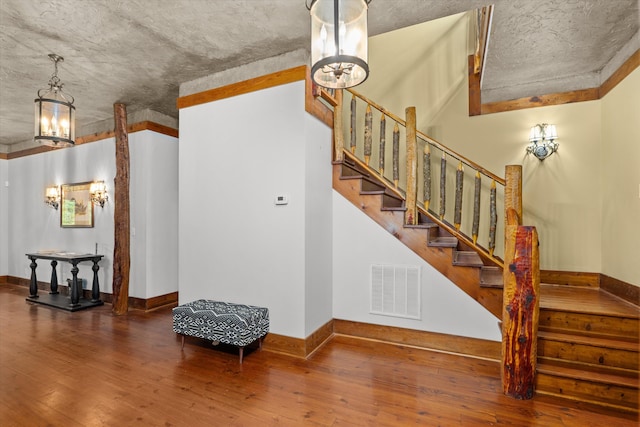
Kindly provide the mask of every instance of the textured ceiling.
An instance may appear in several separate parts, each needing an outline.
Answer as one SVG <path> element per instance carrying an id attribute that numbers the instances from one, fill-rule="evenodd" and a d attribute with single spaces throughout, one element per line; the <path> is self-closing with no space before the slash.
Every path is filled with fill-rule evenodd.
<path id="1" fill-rule="evenodd" d="M 153 110 L 177 118 L 176 101 L 180 84 L 234 67 L 309 47 L 309 16 L 303 0 L 0 0 L 0 144 L 0 148 L 31 139 L 33 130 L 33 103 L 37 90 L 46 86 L 54 67 L 46 55 L 56 53 L 65 57 L 58 74 L 65 85 L 65 91 L 76 98 L 78 128 L 113 117 L 113 102 L 124 102 L 129 111 Z M 614 61 L 612 72 L 639 47 L 639 0 L 496 0 L 483 86 L 483 101 L 494 101 L 598 86 L 608 75 L 601 71 Z M 480 7 L 487 2 L 472 0 L 372 0 L 369 11 L 370 36 Z"/>

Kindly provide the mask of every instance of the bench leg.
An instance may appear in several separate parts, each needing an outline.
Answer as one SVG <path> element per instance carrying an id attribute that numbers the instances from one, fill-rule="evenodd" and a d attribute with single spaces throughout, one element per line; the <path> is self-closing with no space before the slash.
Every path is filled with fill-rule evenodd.
<path id="1" fill-rule="evenodd" d="M 183 351 L 184 347 L 185 337 L 184 335 L 181 335 L 181 348 Z"/>
<path id="2" fill-rule="evenodd" d="M 239 347 L 239 363 L 242 364 L 243 362 L 243 357 L 244 347 L 242 346 L 243 347 Z"/>

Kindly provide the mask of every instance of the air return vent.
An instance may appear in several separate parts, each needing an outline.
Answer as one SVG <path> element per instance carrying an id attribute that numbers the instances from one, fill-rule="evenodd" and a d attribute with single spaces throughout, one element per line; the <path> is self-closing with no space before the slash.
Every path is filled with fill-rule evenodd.
<path id="1" fill-rule="evenodd" d="M 416 266 L 371 265 L 371 302 L 370 313 L 404 318 L 421 319 L 420 268 Z"/>

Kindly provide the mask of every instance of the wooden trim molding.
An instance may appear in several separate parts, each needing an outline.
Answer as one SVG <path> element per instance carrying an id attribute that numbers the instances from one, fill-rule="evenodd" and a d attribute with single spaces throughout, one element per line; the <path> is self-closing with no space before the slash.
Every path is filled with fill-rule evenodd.
<path id="1" fill-rule="evenodd" d="M 640 287 L 631 284 L 611 277 L 601 273 L 600 278 L 600 288 L 616 296 L 637 306 L 640 306 Z"/>
<path id="2" fill-rule="evenodd" d="M 475 116 L 481 114 L 481 90 L 480 86 L 481 76 L 480 72 L 477 73 L 474 71 L 475 67 L 475 55 L 468 55 L 468 85 L 469 95 L 468 99 L 469 105 L 469 116 Z"/>
<path id="3" fill-rule="evenodd" d="M 601 86 L 587 89 L 520 98 L 512 100 L 495 102 L 482 104 L 479 83 L 479 77 L 474 74 L 470 64 L 468 74 L 469 86 L 469 115 L 487 114 L 539 107 L 544 106 L 559 105 L 571 103 L 588 101 L 601 99 L 637 68 L 640 66 L 640 48 L 624 62 Z M 480 111 L 476 112 L 479 105 Z"/>
<path id="4" fill-rule="evenodd" d="M 280 85 L 291 83 L 297 81 L 304 80 L 307 72 L 307 66 L 303 65 L 258 77 L 240 82 L 181 97 L 177 98 L 177 108 L 180 109 L 211 102 Z"/>
<path id="5" fill-rule="evenodd" d="M 0 153 L 0 159 L 3 160 L 8 160 L 8 153 Z"/>
<path id="6" fill-rule="evenodd" d="M 272 333 L 268 333 L 263 343 L 263 350 L 286 354 L 295 357 L 306 358 L 319 348 L 333 336 L 333 320 L 330 320 L 315 331 L 305 339 L 295 338 Z"/>
<path id="7" fill-rule="evenodd" d="M 334 334 L 346 335 L 363 338 L 376 340 L 421 348 L 465 355 L 499 362 L 501 357 L 501 342 L 452 335 L 439 333 L 388 326 L 370 324 L 337 319 L 334 319 Z"/>
<path id="8" fill-rule="evenodd" d="M 552 270 L 540 270 L 540 283 L 559 285 L 574 286 L 581 286 L 597 288 L 600 286 L 600 273 L 592 273 L 576 272 Z"/>
<path id="9" fill-rule="evenodd" d="M 127 126 L 127 132 L 132 133 L 147 130 L 177 138 L 179 137 L 179 132 L 177 129 L 150 121 L 142 121 Z M 76 145 L 80 145 L 115 137 L 115 132 L 113 130 L 86 135 L 76 138 Z M 47 146 L 39 146 L 7 154 L 7 159 L 10 160 L 16 158 L 52 151 L 57 149 Z"/>

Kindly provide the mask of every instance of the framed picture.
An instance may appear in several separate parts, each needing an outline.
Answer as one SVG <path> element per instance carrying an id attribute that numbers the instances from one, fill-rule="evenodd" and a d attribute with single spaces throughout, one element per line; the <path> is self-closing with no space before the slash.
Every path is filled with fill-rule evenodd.
<path id="1" fill-rule="evenodd" d="M 91 201 L 90 190 L 91 182 L 82 182 L 84 183 L 63 184 L 61 187 L 61 227 L 66 228 L 87 228 L 94 227 L 93 203 Z"/>

